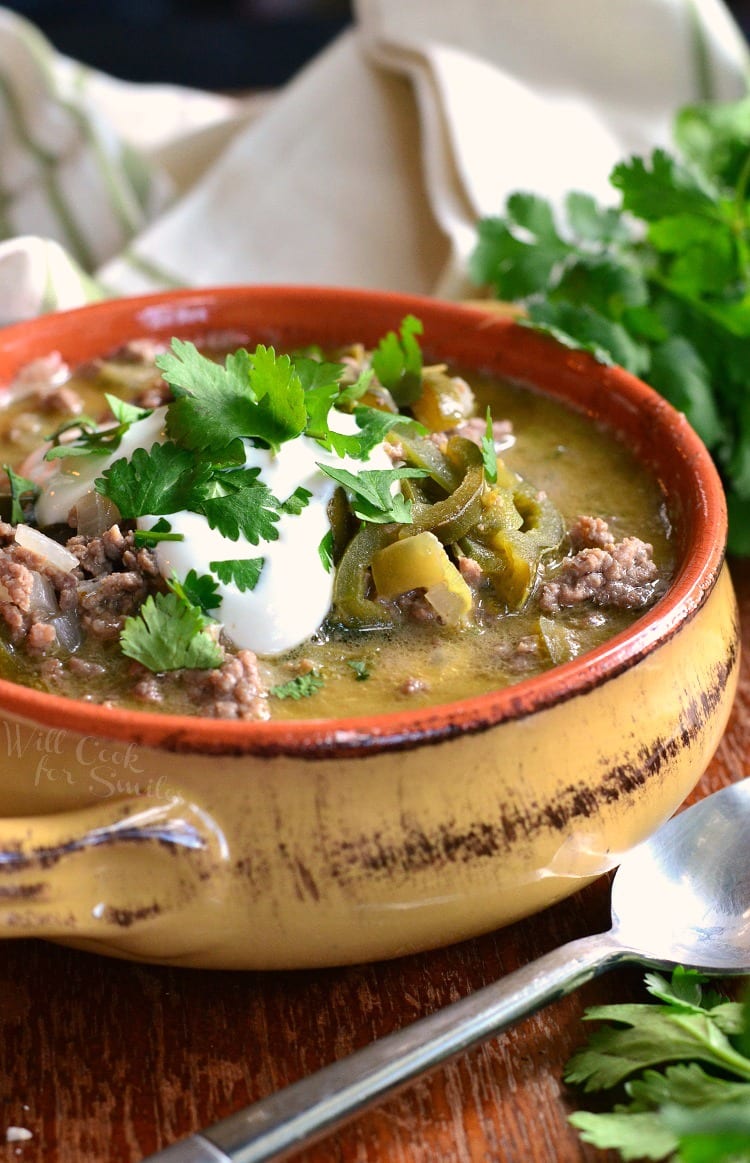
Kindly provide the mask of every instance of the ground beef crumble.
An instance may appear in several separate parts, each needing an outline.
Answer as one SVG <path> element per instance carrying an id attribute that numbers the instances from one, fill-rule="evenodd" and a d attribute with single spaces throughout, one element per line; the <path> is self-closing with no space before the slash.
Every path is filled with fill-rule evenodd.
<path id="1" fill-rule="evenodd" d="M 184 686 L 192 701 L 199 705 L 203 714 L 216 718 L 257 720 L 269 718 L 267 691 L 259 670 L 257 657 L 251 650 L 240 650 L 234 655 L 228 656 L 220 668 L 212 670 L 187 670 L 182 672 Z"/>
<path id="2" fill-rule="evenodd" d="M 562 609 L 589 602 L 601 607 L 624 609 L 635 609 L 645 607 L 653 598 L 653 587 L 658 571 L 652 557 L 652 546 L 635 537 L 628 537 L 619 542 L 608 543 L 608 547 L 592 546 L 584 548 L 565 561 L 554 579 L 544 584 L 540 593 L 540 607 L 544 613 L 554 614 Z"/>
<path id="3" fill-rule="evenodd" d="M 42 657 L 38 671 L 46 682 L 60 689 L 67 673 L 79 679 L 95 679 L 107 673 L 104 664 L 60 650 L 54 618 L 59 614 L 76 610 L 82 631 L 91 638 L 104 642 L 117 640 L 127 617 L 136 613 L 147 596 L 165 587 L 152 551 L 135 545 L 133 532 L 115 525 L 97 537 L 76 534 L 67 540 L 67 548 L 78 560 L 79 566 L 68 574 L 15 542 L 13 527 L 0 521 L 0 618 L 12 643 L 32 657 Z M 203 716 L 231 719 L 268 719 L 267 687 L 262 679 L 255 654 L 245 649 L 227 655 L 221 666 L 213 670 L 184 670 L 156 675 L 134 661 L 129 669 L 133 697 L 140 702 L 161 703 L 170 684 L 176 686 Z M 39 583 L 36 574 L 45 579 L 50 599 L 35 610 L 34 593 Z"/>

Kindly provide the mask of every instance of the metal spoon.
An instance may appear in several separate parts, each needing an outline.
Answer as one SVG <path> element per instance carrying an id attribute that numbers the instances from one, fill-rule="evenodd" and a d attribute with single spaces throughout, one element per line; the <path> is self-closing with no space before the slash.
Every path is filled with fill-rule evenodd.
<path id="1" fill-rule="evenodd" d="M 720 974 L 750 974 L 750 782 L 750 778 L 720 790 L 673 818 L 624 859 L 612 883 L 612 929 L 571 942 L 465 998 L 330 1065 L 147 1159 L 161 1163 L 254 1163 L 281 1158 L 309 1144 L 375 1102 L 603 972 L 634 960 L 660 969 L 680 965 Z"/>

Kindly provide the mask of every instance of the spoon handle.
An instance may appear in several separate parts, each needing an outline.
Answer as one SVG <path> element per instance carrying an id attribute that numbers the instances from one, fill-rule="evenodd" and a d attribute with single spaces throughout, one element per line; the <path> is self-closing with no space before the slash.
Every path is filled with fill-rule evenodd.
<path id="1" fill-rule="evenodd" d="M 573 941 L 429 1016 L 380 1039 L 211 1126 L 206 1130 L 147 1158 L 153 1163 L 256 1163 L 284 1158 L 295 1150 L 312 1143 L 348 1119 L 422 1075 L 508 1027 L 516 1021 L 569 992 L 601 972 L 633 958 L 633 953 L 622 946 L 611 931 Z"/>

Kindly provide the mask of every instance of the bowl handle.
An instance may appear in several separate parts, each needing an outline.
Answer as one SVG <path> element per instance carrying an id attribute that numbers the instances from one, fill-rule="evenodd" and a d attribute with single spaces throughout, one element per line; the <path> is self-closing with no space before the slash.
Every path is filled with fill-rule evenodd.
<path id="1" fill-rule="evenodd" d="M 193 904 L 197 895 L 204 893 L 227 858 L 227 843 L 212 819 L 197 806 L 176 797 L 155 803 L 133 798 L 86 806 L 70 812 L 0 820 L 0 937 L 38 936 L 85 943 L 119 944 L 125 949 L 136 947 L 147 929 L 152 940 L 156 926 L 170 942 L 175 916 Z M 212 898 L 217 896 L 217 883 L 210 886 Z M 179 944 L 177 933 L 186 927 L 178 925 L 173 938 Z"/>

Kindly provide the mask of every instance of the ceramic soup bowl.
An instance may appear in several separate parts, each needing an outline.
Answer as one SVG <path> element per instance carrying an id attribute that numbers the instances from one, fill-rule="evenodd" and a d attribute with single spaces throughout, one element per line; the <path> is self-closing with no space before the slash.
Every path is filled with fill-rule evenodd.
<path id="1" fill-rule="evenodd" d="M 433 358 L 497 373 L 564 401 L 614 431 L 661 482 L 672 520 L 676 568 L 667 592 L 626 631 L 580 657 L 513 686 L 443 705 L 353 718 L 243 722 L 116 709 L 0 681 L 0 935 L 42 937 L 121 957 L 189 966 L 240 968 L 313 967 L 388 958 L 465 939 L 541 910 L 611 868 L 677 808 L 699 779 L 720 739 L 732 703 L 738 668 L 738 626 L 734 597 L 724 558 L 726 515 L 722 490 L 710 457 L 684 418 L 640 381 L 516 324 L 469 307 L 398 295 L 333 289 L 236 287 L 113 301 L 11 327 L 0 334 L 0 382 L 8 384 L 21 366 L 54 349 L 72 366 L 113 350 L 132 337 L 195 338 L 224 329 L 277 345 L 373 343 L 411 312 L 424 322 L 423 345 Z"/>

